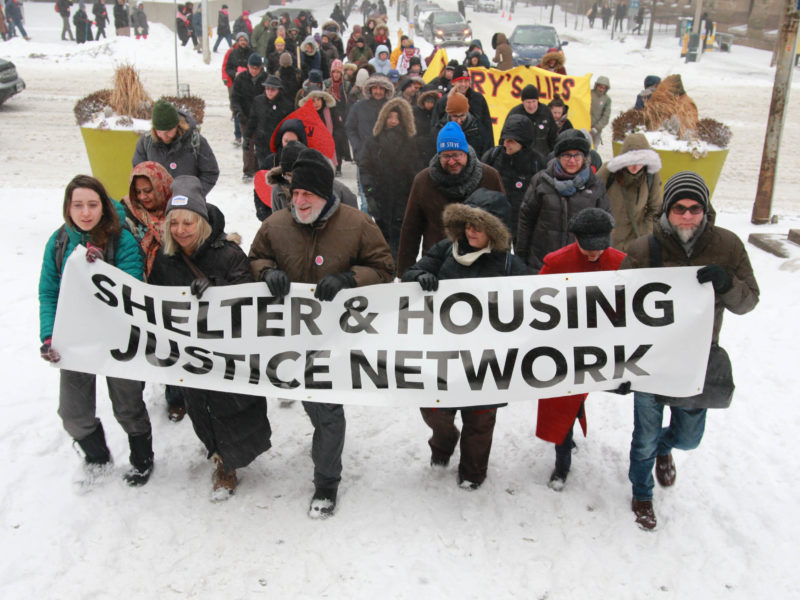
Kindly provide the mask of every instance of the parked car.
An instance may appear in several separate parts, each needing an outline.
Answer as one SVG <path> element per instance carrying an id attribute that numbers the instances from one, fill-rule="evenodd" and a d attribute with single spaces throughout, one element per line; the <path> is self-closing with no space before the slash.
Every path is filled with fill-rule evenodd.
<path id="1" fill-rule="evenodd" d="M 560 49 L 569 42 L 561 41 L 554 27 L 546 25 L 518 25 L 514 29 L 508 41 L 512 48 L 513 66 L 524 65 L 537 65 L 549 48 L 556 48 Z"/>
<path id="2" fill-rule="evenodd" d="M 463 16 L 459 13 L 454 11 L 442 11 L 431 13 L 424 22 L 423 33 L 424 38 L 430 43 L 438 45 L 455 44 L 468 45 L 472 40 L 472 30 L 470 26 L 470 22 L 465 20 Z"/>
<path id="3" fill-rule="evenodd" d="M 0 105 L 14 95 L 24 90 L 26 86 L 24 81 L 19 77 L 15 65 L 11 62 L 0 58 Z"/>
<path id="4" fill-rule="evenodd" d="M 474 3 L 474 10 L 477 12 L 487 12 L 494 13 L 498 12 L 500 5 L 500 0 L 476 0 Z"/>

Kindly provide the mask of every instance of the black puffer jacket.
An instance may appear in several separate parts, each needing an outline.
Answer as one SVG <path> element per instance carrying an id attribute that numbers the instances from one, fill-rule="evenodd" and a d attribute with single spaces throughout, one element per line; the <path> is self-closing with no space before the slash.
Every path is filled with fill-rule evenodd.
<path id="1" fill-rule="evenodd" d="M 585 208 L 600 208 L 610 213 L 610 203 L 603 182 L 587 167 L 589 175 L 583 187 L 570 196 L 561 195 L 552 184 L 557 159 L 552 159 L 545 169 L 534 175 L 520 208 L 516 254 L 526 261 L 534 272 L 540 271 L 546 255 L 575 241 L 574 235 L 568 231 L 568 220 Z"/>
<path id="2" fill-rule="evenodd" d="M 165 144 L 155 135 L 154 131 L 144 134 L 137 142 L 132 160 L 132 166 L 148 160 L 160 163 L 173 178 L 182 175 L 190 175 L 198 177 L 201 181 L 203 194 L 207 195 L 217 182 L 220 172 L 217 160 L 208 142 L 198 131 L 196 122 L 187 114 L 179 111 L 179 115 L 189 128 L 169 144 Z"/>
<path id="3" fill-rule="evenodd" d="M 531 122 L 534 128 L 534 141 L 531 147 L 545 157 L 553 150 L 557 136 L 558 130 L 551 113 L 548 107 L 544 103 L 539 102 L 537 109 L 533 114 L 529 114 L 524 108 L 523 104 L 519 104 L 509 111 L 507 118 L 513 115 L 521 115 L 527 117 Z"/>
<path id="4" fill-rule="evenodd" d="M 239 118 L 239 122 L 242 129 L 246 129 L 252 110 L 253 103 L 256 98 L 264 95 L 264 91 L 263 82 L 266 80 L 267 74 L 263 69 L 254 79 L 248 70 L 237 75 L 235 79 L 231 90 L 230 103 L 231 109 L 235 115 Z"/>
<path id="5" fill-rule="evenodd" d="M 207 449 L 209 457 L 216 453 L 221 456 L 226 470 L 235 469 L 245 466 L 270 447 L 271 428 L 267 416 L 266 398 L 261 397 L 192 388 L 182 388 L 189 415 L 196 433 Z M 208 204 L 209 222 L 212 227 L 212 234 L 189 258 L 199 270 L 205 274 L 214 286 L 252 282 L 252 274 L 247 257 L 238 245 L 226 240 L 224 216 L 216 207 Z M 196 277 L 179 254 L 168 256 L 160 252 L 154 263 L 149 283 L 168 286 L 188 286 Z"/>
<path id="6" fill-rule="evenodd" d="M 546 167 L 546 159 L 530 147 L 533 141 L 533 129 L 529 120 L 519 115 L 512 115 L 505 122 L 500 139 L 501 145 L 488 150 L 482 157 L 482 162 L 493 167 L 500 173 L 507 196 L 511 206 L 511 231 L 515 242 L 517 238 L 519 211 L 524 196 L 534 174 Z M 505 138 L 513 139 L 522 145 L 522 149 L 512 155 L 508 155 L 505 148 L 502 144 Z"/>

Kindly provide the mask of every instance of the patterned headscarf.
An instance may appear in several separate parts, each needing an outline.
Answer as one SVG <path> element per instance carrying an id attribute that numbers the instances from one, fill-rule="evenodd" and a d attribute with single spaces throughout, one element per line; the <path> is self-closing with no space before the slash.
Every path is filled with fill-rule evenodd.
<path id="1" fill-rule="evenodd" d="M 150 274 L 155 257 L 162 244 L 163 228 L 167 203 L 171 196 L 171 186 L 173 179 L 163 166 L 153 161 L 145 161 L 135 166 L 131 172 L 129 194 L 123 200 L 124 205 L 139 223 L 137 227 L 138 231 L 134 233 L 145 255 L 145 277 Z M 135 177 L 146 177 L 152 185 L 157 208 L 149 212 L 137 199 L 135 185 Z"/>

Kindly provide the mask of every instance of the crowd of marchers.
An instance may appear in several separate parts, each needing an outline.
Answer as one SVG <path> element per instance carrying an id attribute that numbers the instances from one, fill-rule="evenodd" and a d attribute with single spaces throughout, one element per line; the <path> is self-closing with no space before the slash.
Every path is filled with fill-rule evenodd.
<path id="1" fill-rule="evenodd" d="M 733 233 L 716 226 L 709 189 L 702 177 L 694 172 L 678 172 L 662 185 L 660 159 L 643 134 L 630 134 L 616 157 L 603 164 L 592 144 L 599 144 L 610 115 L 609 80 L 598 76 L 592 91 L 591 131 L 573 129 L 560 98 L 544 105 L 535 86 L 527 85 L 503 124 L 497 146 L 485 98 L 471 87 L 469 65 L 492 65 L 477 39 L 469 48 L 463 63 L 453 61 L 427 85 L 420 76 L 427 63 L 405 35 L 393 51 L 385 23 L 366 10 L 363 26 L 355 25 L 345 46 L 341 33 L 348 15 L 337 9 L 316 35 L 314 18 L 266 15 L 250 32 L 238 31 L 225 59 L 225 79 L 235 120 L 235 138 L 242 147 L 244 175 L 266 177 L 270 191 L 254 193 L 260 227 L 245 254 L 238 236 L 226 232 L 224 213 L 205 199 L 219 177 L 218 160 L 192 117 L 162 99 L 153 106 L 151 129 L 136 144 L 128 194 L 117 203 L 97 179 L 81 174 L 67 184 L 63 202 L 64 223 L 46 243 L 39 288 L 41 357 L 56 364 L 61 356 L 51 340 L 65 258 L 79 245 L 85 245 L 87 261 L 103 260 L 153 285 L 187 286 L 198 300 L 209 287 L 263 281 L 273 296 L 283 298 L 293 283 L 314 283 L 316 298 L 331 302 L 343 288 L 416 281 L 428 293 L 436 294 L 439 280 L 677 266 L 697 267 L 697 281 L 714 287 L 714 346 L 718 341 L 724 309 L 740 315 L 754 308 L 760 295 L 744 245 Z M 214 463 L 213 498 L 224 499 L 235 491 L 238 471 L 271 447 L 266 398 L 167 385 L 166 404 L 171 421 L 187 416 Z M 655 528 L 654 477 L 665 488 L 676 482 L 672 449 L 694 449 L 701 441 L 708 409 L 671 405 L 669 424 L 662 427 L 664 404 L 651 394 L 634 391 L 629 475 L 635 521 L 645 529 Z M 485 480 L 501 394 L 487 393 L 485 405 L 459 409 L 421 408 L 422 417 L 433 433 L 429 439 L 431 468 L 447 468 L 458 445 L 457 485 L 476 491 Z M 108 473 L 112 460 L 95 407 L 95 375 L 62 370 L 58 411 L 65 429 L 83 451 L 85 481 Z M 337 404 L 302 402 L 314 428 L 311 449 L 314 488 L 308 515 L 325 518 L 335 512 L 345 437 L 345 408 Z M 143 398 L 144 382 L 106 377 L 115 416 L 129 438 L 131 467 L 124 477 L 133 487 L 147 483 L 154 466 L 151 426 Z M 555 465 L 547 485 L 560 492 L 570 471 L 576 419 L 586 435 L 587 395 L 539 399 L 535 435 L 555 445 Z M 332 158 L 309 146 L 304 121 L 285 117 L 309 100 L 336 142 Z M 351 190 L 338 178 L 343 160 L 356 162 L 358 187 Z M 504 33 L 496 33 L 492 41 L 497 66 L 510 67 Z M 564 56 L 555 51 L 544 56 L 542 67 L 564 68 Z M 650 75 L 635 104 L 643 106 L 659 79 Z M 630 394 L 630 383 L 623 383 L 615 392 Z"/>

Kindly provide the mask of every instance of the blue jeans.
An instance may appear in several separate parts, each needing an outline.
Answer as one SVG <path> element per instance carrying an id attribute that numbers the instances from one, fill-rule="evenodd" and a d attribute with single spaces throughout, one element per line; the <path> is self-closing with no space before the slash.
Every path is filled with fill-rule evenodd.
<path id="1" fill-rule="evenodd" d="M 671 412 L 669 427 L 662 427 L 664 405 L 657 402 L 651 393 L 634 392 L 634 425 L 630 453 L 629 479 L 632 484 L 633 498 L 640 501 L 651 501 L 653 496 L 654 479 L 653 474 L 654 463 L 657 455 L 666 455 L 674 448 L 685 450 L 695 449 L 701 442 L 704 431 L 707 409 L 686 410 L 676 407 L 669 407 Z"/>
<path id="2" fill-rule="evenodd" d="M 219 34 L 212 51 L 216 52 L 222 40 L 225 39 L 230 47 L 228 48 L 232 47 L 232 35 L 228 34 L 223 36 Z"/>

